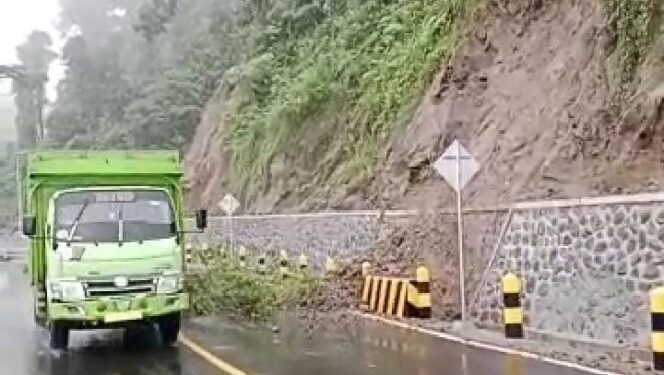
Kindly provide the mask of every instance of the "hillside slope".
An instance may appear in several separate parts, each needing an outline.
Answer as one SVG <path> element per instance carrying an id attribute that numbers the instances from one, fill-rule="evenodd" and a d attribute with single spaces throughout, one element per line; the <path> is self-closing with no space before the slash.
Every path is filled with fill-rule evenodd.
<path id="1" fill-rule="evenodd" d="M 351 146 L 344 129 L 344 108 L 322 108 L 307 119 L 292 149 L 271 159 L 265 184 L 238 189 L 232 185 L 234 173 L 223 134 L 233 113 L 231 101 L 243 95 L 240 84 L 225 82 L 208 105 L 187 158 L 187 175 L 192 191 L 190 205 L 211 207 L 225 192 L 232 192 L 244 198 L 246 211 L 267 212 L 333 208 L 402 207 L 409 208 L 431 208 L 432 202 L 447 206 L 452 193 L 429 166 L 454 138 L 460 139 L 482 164 L 482 170 L 466 192 L 470 205 L 497 204 L 522 199 L 568 197 L 658 189 L 664 181 L 661 105 L 664 94 L 663 76 L 664 40 L 659 32 L 661 3 L 641 0 L 627 5 L 627 11 L 617 12 L 625 2 L 592 0 L 546 2 L 526 0 L 490 1 L 478 11 L 452 61 L 441 60 L 441 69 L 413 116 L 407 111 L 400 112 L 412 118 L 408 126 L 397 129 L 376 153 L 378 167 L 374 174 L 353 179 L 339 178 L 341 167 L 338 150 Z"/>

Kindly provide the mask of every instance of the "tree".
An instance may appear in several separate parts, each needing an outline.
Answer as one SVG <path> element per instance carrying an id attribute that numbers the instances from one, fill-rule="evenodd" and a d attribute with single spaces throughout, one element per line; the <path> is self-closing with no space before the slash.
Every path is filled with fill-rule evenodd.
<path id="1" fill-rule="evenodd" d="M 17 112 L 15 122 L 17 129 L 18 146 L 22 149 L 34 148 L 38 140 L 43 138 L 44 132 L 42 121 L 42 110 L 46 103 L 45 88 L 47 81 L 47 74 L 50 63 L 58 56 L 51 50 L 52 40 L 47 33 L 40 31 L 33 31 L 24 43 L 16 48 L 17 56 L 22 65 L 21 69 L 22 75 L 13 78 L 13 91 Z"/>
<path id="2" fill-rule="evenodd" d="M 58 97 L 48 118 L 49 141 L 56 146 L 71 148 L 186 148 L 198 121 L 203 107 L 216 88 L 225 70 L 231 66 L 236 45 L 220 42 L 233 22 L 229 2 L 214 0 L 179 2 L 175 0 L 60 0 L 62 8 L 59 29 L 67 37 L 62 53 L 63 62 L 67 68 L 63 79 L 58 86 Z"/>

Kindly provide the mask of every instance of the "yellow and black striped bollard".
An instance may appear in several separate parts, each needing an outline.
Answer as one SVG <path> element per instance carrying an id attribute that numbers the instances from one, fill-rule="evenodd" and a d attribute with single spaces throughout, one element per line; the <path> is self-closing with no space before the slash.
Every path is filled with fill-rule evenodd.
<path id="1" fill-rule="evenodd" d="M 299 270 L 303 273 L 307 270 L 308 266 L 308 260 L 307 256 L 303 253 L 299 256 L 298 260 L 298 264 Z"/>
<path id="2" fill-rule="evenodd" d="M 325 264 L 325 267 L 326 275 L 331 275 L 336 274 L 339 270 L 337 263 L 332 256 L 327 256 Z"/>
<path id="3" fill-rule="evenodd" d="M 514 273 L 507 273 L 502 280 L 502 285 L 504 304 L 504 312 L 505 334 L 507 338 L 523 338 L 523 317 L 520 298 L 521 286 L 521 280 Z"/>
<path id="4" fill-rule="evenodd" d="M 289 263 L 287 253 L 284 249 L 280 253 L 279 267 L 280 273 L 283 278 L 287 278 L 288 276 L 288 269 Z"/>
<path id="5" fill-rule="evenodd" d="M 664 287 L 659 287 L 650 292 L 650 306 L 652 330 L 651 343 L 653 355 L 653 368 L 659 371 L 664 370 Z"/>
<path id="6" fill-rule="evenodd" d="M 191 264 L 193 259 L 192 254 L 193 247 L 192 243 L 188 242 L 185 245 L 185 262 L 189 264 L 190 262 Z"/>
<path id="7" fill-rule="evenodd" d="M 361 264 L 361 271 L 362 277 L 365 277 L 369 275 L 371 269 L 371 265 L 370 262 L 366 261 Z"/>
<path id="8" fill-rule="evenodd" d="M 246 264 L 247 251 L 245 247 L 244 246 L 240 246 L 238 250 L 239 266 L 242 268 L 244 268 Z"/>
<path id="9" fill-rule="evenodd" d="M 421 266 L 416 269 L 415 287 L 419 296 L 419 300 L 416 307 L 417 317 L 422 318 L 431 318 L 432 312 L 432 304 L 430 291 L 431 287 L 431 277 L 428 268 Z"/>
<path id="10" fill-rule="evenodd" d="M 258 259 L 258 273 L 261 274 L 265 274 L 266 272 L 266 255 L 263 253 L 262 252 Z"/>

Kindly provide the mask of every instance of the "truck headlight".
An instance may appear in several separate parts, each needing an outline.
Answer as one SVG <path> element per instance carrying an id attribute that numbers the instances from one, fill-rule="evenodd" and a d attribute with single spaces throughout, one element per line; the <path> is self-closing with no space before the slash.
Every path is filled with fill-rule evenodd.
<path id="1" fill-rule="evenodd" d="M 165 294 L 176 293 L 182 289 L 182 285 L 181 278 L 176 275 L 165 275 L 158 278 L 156 292 L 159 294 Z"/>
<path id="2" fill-rule="evenodd" d="M 55 281 L 50 283 L 50 293 L 51 299 L 64 301 L 67 302 L 74 302 L 81 301 L 85 299 L 85 291 L 81 282 L 75 281 Z"/>

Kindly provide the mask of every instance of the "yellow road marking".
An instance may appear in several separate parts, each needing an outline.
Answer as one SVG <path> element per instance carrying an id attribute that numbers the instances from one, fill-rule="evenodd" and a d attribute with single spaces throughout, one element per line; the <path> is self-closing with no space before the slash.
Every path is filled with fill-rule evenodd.
<path id="1" fill-rule="evenodd" d="M 187 348 L 201 357 L 218 369 L 229 375 L 248 375 L 248 374 L 224 361 L 215 356 L 191 340 L 181 333 L 180 333 L 178 341 L 186 346 Z"/>

